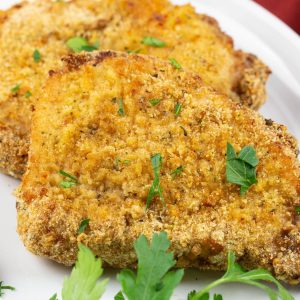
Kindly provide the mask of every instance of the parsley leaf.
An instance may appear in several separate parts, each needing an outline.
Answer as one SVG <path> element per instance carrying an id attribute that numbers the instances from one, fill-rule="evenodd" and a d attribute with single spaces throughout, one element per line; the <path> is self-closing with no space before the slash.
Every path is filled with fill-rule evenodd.
<path id="1" fill-rule="evenodd" d="M 125 116 L 124 106 L 123 103 L 123 99 L 121 98 L 116 100 L 118 101 L 117 102 L 119 106 L 118 114 L 121 116 Z"/>
<path id="2" fill-rule="evenodd" d="M 149 101 L 152 106 L 154 106 L 158 105 L 161 101 L 161 99 L 150 99 Z"/>
<path id="3" fill-rule="evenodd" d="M 57 295 L 57 293 L 53 295 L 49 300 L 58 300 Z"/>
<path id="4" fill-rule="evenodd" d="M 265 291 L 268 295 L 271 300 L 277 300 L 279 296 L 283 300 L 294 300 L 294 298 L 267 270 L 261 269 L 257 269 L 249 271 L 245 271 L 235 260 L 235 256 L 233 252 L 229 252 L 228 257 L 228 262 L 227 271 L 224 276 L 209 285 L 200 291 L 191 295 L 190 300 L 210 299 L 208 298 L 201 298 L 205 295 L 209 295 L 209 291 L 213 288 L 222 284 L 236 282 L 255 286 Z M 275 284 L 278 290 L 276 291 L 268 286 L 262 283 L 261 281 L 266 281 Z M 222 300 L 222 295 L 215 295 L 213 300 Z"/>
<path id="5" fill-rule="evenodd" d="M 300 206 L 296 206 L 295 211 L 298 213 L 300 213 Z"/>
<path id="6" fill-rule="evenodd" d="M 176 176 L 181 174 L 183 172 L 184 168 L 184 166 L 180 166 L 178 167 L 170 173 L 172 177 L 172 179 L 175 179 Z"/>
<path id="7" fill-rule="evenodd" d="M 86 228 L 89 224 L 90 220 L 89 219 L 85 219 L 81 221 L 78 231 L 78 234 L 80 234 L 84 232 Z"/>
<path id="8" fill-rule="evenodd" d="M 155 197 L 158 195 L 159 195 L 162 202 L 165 206 L 164 198 L 162 192 L 162 188 L 161 190 L 159 175 L 162 162 L 162 158 L 160 153 L 157 153 L 151 157 L 151 162 L 154 174 L 154 179 L 149 191 L 147 198 L 146 205 L 146 209 L 148 209 L 154 197 Z"/>
<path id="9" fill-rule="evenodd" d="M 256 167 L 259 162 L 258 158 L 257 158 L 255 149 L 251 146 L 247 146 L 242 149 L 237 156 L 233 146 L 229 143 L 227 143 L 226 164 L 226 177 L 228 182 L 240 185 L 241 187 L 240 194 L 244 195 L 250 187 L 253 184 L 257 183 L 256 174 Z"/>
<path id="10" fill-rule="evenodd" d="M 62 170 L 61 169 L 58 173 L 70 179 L 69 181 L 61 181 L 60 183 L 60 187 L 65 188 L 69 188 L 74 186 L 78 184 L 78 180 L 75 176 L 68 173 Z"/>
<path id="11" fill-rule="evenodd" d="M 169 58 L 169 60 L 173 67 L 179 70 L 183 68 L 182 67 L 177 61 L 175 58 Z"/>
<path id="12" fill-rule="evenodd" d="M 174 113 L 176 117 L 178 117 L 181 111 L 182 105 L 181 103 L 177 103 L 175 106 Z"/>
<path id="13" fill-rule="evenodd" d="M 98 49 L 99 47 L 99 43 L 95 43 L 94 45 L 90 45 L 86 39 L 82 37 L 74 37 L 70 39 L 66 43 L 68 47 L 76 53 L 83 51 L 91 52 Z"/>
<path id="14" fill-rule="evenodd" d="M 35 62 L 39 62 L 41 58 L 41 54 L 40 54 L 39 50 L 36 49 L 33 53 L 33 58 Z"/>
<path id="15" fill-rule="evenodd" d="M 149 46 L 161 48 L 166 46 L 166 43 L 163 41 L 154 37 L 149 36 L 145 36 L 142 40 L 141 43 L 146 45 Z"/>
<path id="16" fill-rule="evenodd" d="M 92 251 L 87 247 L 82 244 L 79 244 L 79 249 L 78 258 L 75 266 L 69 278 L 65 279 L 63 286 L 62 292 L 62 296 L 63 300 L 80 300 L 84 299 L 89 300 L 99 300 L 103 293 L 107 284 L 108 280 L 106 279 L 98 283 L 98 278 L 102 275 L 103 271 L 102 267 L 102 263 L 100 259 L 96 258 Z"/>
<path id="17" fill-rule="evenodd" d="M 20 84 L 18 84 L 12 88 L 11 91 L 12 93 L 17 94 L 19 92 L 20 88 Z"/>
<path id="18" fill-rule="evenodd" d="M 147 238 L 143 235 L 140 236 L 134 245 L 135 250 L 137 254 L 138 260 L 137 274 L 128 269 L 123 270 L 117 276 L 118 281 L 121 283 L 123 293 L 127 296 L 128 300 L 169 300 L 175 288 L 180 282 L 183 276 L 184 270 L 168 271 L 174 266 L 176 262 L 173 257 L 173 253 L 167 253 L 170 243 L 165 232 L 158 234 L 154 233 L 153 235 L 151 244 L 149 245 Z"/>
<path id="19" fill-rule="evenodd" d="M 124 295 L 123 297 L 122 291 L 120 291 L 115 295 L 114 300 L 125 300 Z"/>
<path id="20" fill-rule="evenodd" d="M 7 286 L 3 285 L 3 281 L 0 281 L 0 298 L 3 294 L 4 295 L 3 289 L 4 290 L 8 290 L 15 291 L 15 288 L 11 286 Z"/>

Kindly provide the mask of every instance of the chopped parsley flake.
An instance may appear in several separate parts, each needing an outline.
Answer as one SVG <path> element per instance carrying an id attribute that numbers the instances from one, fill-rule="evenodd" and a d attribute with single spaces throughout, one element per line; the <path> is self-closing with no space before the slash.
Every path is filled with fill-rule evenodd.
<path id="1" fill-rule="evenodd" d="M 127 53 L 130 54 L 138 54 L 141 50 L 142 49 L 138 49 L 136 50 L 127 50 Z"/>
<path id="2" fill-rule="evenodd" d="M 182 105 L 181 103 L 177 103 L 175 107 L 174 113 L 176 117 L 178 117 L 181 111 Z"/>
<path id="3" fill-rule="evenodd" d="M 74 37 L 70 39 L 66 43 L 68 47 L 76 53 L 83 51 L 91 52 L 98 49 L 99 47 L 99 42 L 95 43 L 94 45 L 90 45 L 86 39 L 81 37 Z"/>
<path id="4" fill-rule="evenodd" d="M 117 102 L 119 106 L 118 114 L 121 116 L 125 116 L 124 106 L 123 103 L 123 99 L 121 98 L 116 100 L 118 101 Z"/>
<path id="5" fill-rule="evenodd" d="M 76 185 L 77 185 L 77 183 L 72 181 L 63 181 L 61 182 L 60 183 L 60 187 L 65 188 L 70 188 Z"/>
<path id="6" fill-rule="evenodd" d="M 26 99 L 27 98 L 31 97 L 32 93 L 28 90 L 25 94 Z"/>
<path id="7" fill-rule="evenodd" d="M 295 211 L 298 213 L 300 213 L 300 206 L 296 206 Z"/>
<path id="8" fill-rule="evenodd" d="M 161 48 L 166 46 L 166 43 L 163 41 L 153 37 L 149 36 L 145 36 L 142 40 L 142 44 L 146 44 L 145 45 L 154 47 Z"/>
<path id="9" fill-rule="evenodd" d="M 20 88 L 20 84 L 18 84 L 12 88 L 11 91 L 12 93 L 17 94 L 19 92 Z"/>
<path id="10" fill-rule="evenodd" d="M 40 54 L 39 50 L 36 49 L 33 53 L 33 58 L 35 62 L 39 62 L 41 58 L 41 54 Z"/>
<path id="11" fill-rule="evenodd" d="M 59 185 L 61 186 L 59 187 L 65 188 L 69 188 L 74 186 L 78 184 L 78 180 L 75 176 L 68 173 L 62 170 L 61 169 L 58 173 L 70 179 L 70 180 L 61 181 Z"/>
<path id="12" fill-rule="evenodd" d="M 175 179 L 176 176 L 181 174 L 183 172 L 184 168 L 184 166 L 180 166 L 178 167 L 169 174 L 172 176 L 172 179 Z"/>
<path id="13" fill-rule="evenodd" d="M 161 101 L 161 99 L 150 99 L 149 101 L 152 106 L 154 106 L 158 105 Z"/>
<path id="14" fill-rule="evenodd" d="M 242 149 L 238 155 L 236 154 L 235 150 L 229 142 L 227 145 L 226 177 L 228 182 L 236 184 L 241 186 L 240 192 L 243 196 L 253 184 L 257 183 L 256 174 L 256 166 L 258 165 L 259 161 L 256 155 L 255 149 L 251 146 L 247 146 Z"/>
<path id="15" fill-rule="evenodd" d="M 86 228 L 89 224 L 90 220 L 89 219 L 85 219 L 81 221 L 78 231 L 78 234 L 80 234 L 84 232 Z"/>
<path id="16" fill-rule="evenodd" d="M 175 58 L 169 58 L 169 60 L 173 67 L 179 70 L 183 68 L 182 67 L 177 61 Z"/>
<path id="17" fill-rule="evenodd" d="M 158 196 L 159 194 L 160 199 L 165 206 L 164 198 L 162 192 L 162 188 L 161 190 L 159 175 L 162 162 L 162 158 L 160 153 L 157 153 L 151 157 L 151 162 L 154 174 L 154 179 L 149 191 L 147 198 L 146 207 L 146 209 L 148 209 L 154 197 Z"/>

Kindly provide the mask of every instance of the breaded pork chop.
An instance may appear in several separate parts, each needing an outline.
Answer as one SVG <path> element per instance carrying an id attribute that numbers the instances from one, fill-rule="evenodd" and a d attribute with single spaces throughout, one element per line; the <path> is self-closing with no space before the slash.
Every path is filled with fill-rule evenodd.
<path id="1" fill-rule="evenodd" d="M 291 140 L 284 127 L 266 122 L 257 112 L 235 103 L 227 97 L 204 85 L 198 75 L 175 69 L 171 64 L 157 58 L 108 51 L 65 58 L 65 68 L 61 71 L 52 72 L 34 112 L 28 168 L 18 192 L 18 232 L 26 247 L 35 254 L 48 257 L 69 266 L 75 262 L 78 241 L 87 245 L 109 265 L 116 267 L 133 266 L 136 262 L 133 246 L 134 240 L 142 233 L 150 238 L 155 230 L 168 232 L 179 267 L 195 267 L 203 269 L 225 269 L 227 251 L 233 250 L 245 268 L 263 267 L 269 269 L 279 278 L 292 283 L 298 283 L 300 276 L 300 249 L 299 218 L 295 212 L 295 207 L 300 204 L 299 166 Z M 246 145 L 253 145 L 260 161 L 257 169 L 257 184 L 253 185 L 245 196 L 240 196 L 239 186 L 227 182 L 225 175 L 227 142 L 231 143 L 238 152 Z M 146 199 L 154 178 L 150 157 L 155 154 L 161 154 L 162 162 L 159 177 L 166 208 L 157 196 L 146 211 Z M 83 234 L 78 235 L 79 224 L 86 219 L 90 219 L 89 226 Z M 175 176 L 173 171 L 181 166 L 184 172 Z"/>
<path id="2" fill-rule="evenodd" d="M 92 45 L 99 42 L 101 49 L 136 51 L 165 58 L 175 58 L 182 67 L 200 74 L 205 82 L 221 92 L 229 95 L 237 101 L 256 109 L 265 101 L 265 83 L 270 70 L 253 55 L 234 50 L 232 39 L 223 33 L 215 20 L 205 15 L 198 15 L 190 5 L 174 6 L 165 0 L 77 0 L 67 1 L 33 0 L 19 4 L 10 10 L 0 14 L 0 120 L 0 170 L 20 178 L 26 166 L 32 106 L 49 71 L 60 67 L 60 58 L 71 51 L 66 44 L 69 39 L 77 36 L 84 37 Z M 153 37 L 167 44 L 161 48 L 149 45 L 149 38 Z M 148 45 L 140 42 L 148 36 Z M 37 49 L 35 61 L 33 55 Z"/>

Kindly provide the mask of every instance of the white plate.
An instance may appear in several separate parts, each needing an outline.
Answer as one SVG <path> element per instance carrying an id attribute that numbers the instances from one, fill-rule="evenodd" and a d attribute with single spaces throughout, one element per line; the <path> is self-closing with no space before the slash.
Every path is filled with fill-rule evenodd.
<path id="1" fill-rule="evenodd" d="M 267 104 L 263 107 L 262 112 L 265 116 L 287 125 L 292 133 L 300 140 L 300 121 L 299 117 L 300 109 L 300 85 L 297 78 L 300 78 L 300 43 L 299 36 L 280 21 L 269 13 L 251 1 L 247 0 L 201 0 L 189 0 L 200 12 L 207 13 L 217 18 L 223 29 L 235 39 L 236 46 L 259 55 L 271 68 L 273 72 L 268 84 L 269 98 Z M 1 224 L 0 229 L 1 242 L 0 251 L 0 279 L 6 283 L 15 286 L 17 290 L 13 292 L 7 292 L 3 299 L 20 300 L 36 300 L 49 299 L 52 294 L 56 292 L 60 293 L 64 277 L 69 273 L 69 269 L 47 260 L 34 256 L 25 250 L 16 233 L 16 219 L 15 200 L 12 194 L 19 181 L 0 174 L 0 220 Z M 192 271 L 187 271 L 183 282 L 173 295 L 172 300 L 185 300 L 188 292 L 193 289 L 198 290 L 205 285 L 221 276 L 221 273 Z M 224 295 L 225 300 L 233 300 L 268 299 L 266 295 L 255 288 L 233 284 L 234 285 L 223 286 L 216 290 Z M 120 288 L 115 278 L 116 271 L 111 270 L 105 270 L 105 277 L 111 277 L 107 290 L 102 299 L 107 300 L 112 299 Z M 0 9 L 4 9 L 17 1 L 14 0 L 1 0 Z M 299 288 L 290 288 L 296 299 L 300 300 Z M 180 4 L 188 2 L 184 0 L 175 0 L 174 2 Z"/>

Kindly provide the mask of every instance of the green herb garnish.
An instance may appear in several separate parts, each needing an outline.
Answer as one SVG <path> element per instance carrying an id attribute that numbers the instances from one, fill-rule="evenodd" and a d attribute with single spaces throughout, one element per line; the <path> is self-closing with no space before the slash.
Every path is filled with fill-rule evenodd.
<path id="1" fill-rule="evenodd" d="M 121 98 L 116 100 L 118 101 L 117 102 L 119 106 L 118 113 L 120 116 L 125 116 L 124 106 L 123 103 L 123 99 Z"/>
<path id="2" fill-rule="evenodd" d="M 294 300 L 293 296 L 267 271 L 263 269 L 257 269 L 249 271 L 245 271 L 235 260 L 235 256 L 233 252 L 229 252 L 228 257 L 228 262 L 227 271 L 224 276 L 209 285 L 200 291 L 196 293 L 192 292 L 193 293 L 188 300 L 196 300 L 209 299 L 209 291 L 217 286 L 227 283 L 231 283 L 235 282 L 240 283 L 251 285 L 260 288 L 266 292 L 271 300 L 277 300 L 279 296 L 283 300 Z M 273 290 L 273 289 L 261 282 L 262 281 L 266 281 L 275 284 L 277 287 L 278 291 Z M 221 295 L 216 295 L 214 299 L 222 299 Z"/>
<path id="3" fill-rule="evenodd" d="M 78 231 L 78 234 L 80 234 L 84 232 L 86 228 L 89 224 L 90 220 L 89 219 L 85 219 L 81 221 Z"/>
<path id="4" fill-rule="evenodd" d="M 70 179 L 71 180 L 65 181 L 60 182 L 60 187 L 65 188 L 69 188 L 74 186 L 78 184 L 78 180 L 75 176 L 68 173 L 62 170 L 61 169 L 58 173 Z"/>
<path id="5" fill-rule="evenodd" d="M 150 99 L 149 101 L 152 106 L 154 106 L 158 105 L 161 101 L 161 99 L 157 99 L 153 98 L 155 99 Z"/>
<path id="6" fill-rule="evenodd" d="M 256 174 L 256 166 L 258 165 L 259 161 L 256 155 L 255 149 L 251 146 L 247 146 L 242 149 L 238 155 L 236 154 L 235 150 L 231 144 L 227 142 L 226 165 L 226 173 L 227 181 L 231 183 L 237 184 L 241 186 L 241 190 L 240 191 L 241 195 L 244 195 L 250 187 L 253 184 L 257 183 Z"/>
<path id="7" fill-rule="evenodd" d="M 53 295 L 49 300 L 58 300 L 57 295 L 57 293 Z"/>
<path id="8" fill-rule="evenodd" d="M 61 182 L 60 183 L 60 187 L 65 188 L 70 188 L 77 185 L 77 184 L 76 182 L 68 181 L 63 181 Z"/>
<path id="9" fill-rule="evenodd" d="M 15 291 L 15 288 L 11 286 L 7 286 L 3 285 L 3 281 L 0 281 L 0 298 L 3 294 L 4 296 L 4 290 L 8 290 Z"/>
<path id="10" fill-rule="evenodd" d="M 129 269 L 122 270 L 117 276 L 118 281 L 121 283 L 123 296 L 125 294 L 128 300 L 151 300 L 155 299 L 160 300 L 169 300 L 174 290 L 181 280 L 183 276 L 184 272 L 182 269 L 175 271 L 169 271 L 176 263 L 173 256 L 173 253 L 167 252 L 170 244 L 166 233 L 163 232 L 158 234 L 154 232 L 151 244 L 150 244 L 145 236 L 141 235 L 135 243 L 134 246 L 138 260 L 137 274 Z M 123 299 L 119 295 L 117 299 Z"/>
<path id="11" fill-rule="evenodd" d="M 40 54 L 39 50 L 36 49 L 33 53 L 33 58 L 35 62 L 39 62 L 41 58 L 41 54 Z"/>
<path id="12" fill-rule="evenodd" d="M 181 103 L 177 103 L 175 106 L 174 113 L 176 117 L 178 117 L 181 111 L 182 105 Z"/>
<path id="13" fill-rule="evenodd" d="M 25 97 L 28 98 L 32 96 L 32 94 L 29 90 L 25 93 Z"/>
<path id="14" fill-rule="evenodd" d="M 298 213 L 300 213 L 300 206 L 296 206 L 295 211 Z"/>
<path id="15" fill-rule="evenodd" d="M 175 179 L 176 176 L 181 174 L 183 172 L 184 168 L 185 167 L 181 166 L 178 167 L 169 174 L 172 176 L 172 179 Z"/>
<path id="16" fill-rule="evenodd" d="M 86 39 L 81 37 L 74 37 L 70 39 L 66 43 L 68 47 L 76 53 L 83 51 L 91 52 L 98 49 L 99 47 L 99 43 L 95 43 L 94 45 L 90 45 Z"/>
<path id="17" fill-rule="evenodd" d="M 183 68 L 182 67 L 177 61 L 175 58 L 169 58 L 169 60 L 173 67 L 179 70 Z"/>
<path id="18" fill-rule="evenodd" d="M 154 174 L 154 179 L 149 191 L 147 198 L 146 205 L 146 209 L 148 209 L 154 197 L 156 197 L 158 194 L 160 198 L 160 199 L 165 206 L 164 198 L 162 192 L 162 190 L 160 184 L 160 177 L 159 179 L 160 170 L 162 162 L 162 158 L 160 153 L 157 153 L 151 157 L 151 162 Z"/>
<path id="19" fill-rule="evenodd" d="M 105 290 L 108 280 L 103 280 L 100 282 L 98 282 L 99 277 L 101 276 L 103 272 L 101 259 L 95 258 L 95 256 L 91 250 L 82 244 L 79 244 L 79 248 L 78 257 L 75 267 L 73 269 L 70 277 L 64 281 L 62 292 L 62 300 L 80 300 L 84 299 L 91 300 L 97 300 L 101 297 Z"/>
<path id="20" fill-rule="evenodd" d="M 17 94 L 19 92 L 20 88 L 20 84 L 18 84 L 12 88 L 11 91 L 12 93 Z"/>
<path id="21" fill-rule="evenodd" d="M 161 48 L 161 47 L 165 47 L 166 45 L 167 44 L 163 41 L 153 37 L 149 36 L 145 36 L 142 40 L 141 43 L 146 45 L 149 46 Z"/>
<path id="22" fill-rule="evenodd" d="M 114 300 L 125 300 L 124 295 L 123 297 L 122 291 L 120 291 L 115 295 Z"/>
<path id="23" fill-rule="evenodd" d="M 126 52 L 129 54 L 138 54 L 141 50 L 142 49 L 138 49 L 136 50 L 127 50 Z"/>

